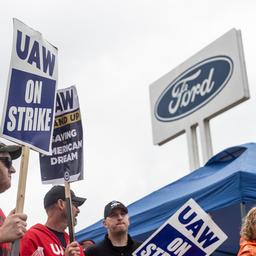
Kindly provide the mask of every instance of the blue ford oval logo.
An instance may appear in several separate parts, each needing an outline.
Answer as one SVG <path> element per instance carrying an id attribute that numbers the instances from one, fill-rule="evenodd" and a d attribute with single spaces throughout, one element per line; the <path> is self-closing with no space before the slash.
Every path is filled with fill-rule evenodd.
<path id="1" fill-rule="evenodd" d="M 156 103 L 154 112 L 157 119 L 165 122 L 177 120 L 192 113 L 202 107 L 216 96 L 225 86 L 229 80 L 233 72 L 233 62 L 231 58 L 227 56 L 215 56 L 198 63 L 193 66 L 184 72 L 168 85 L 167 87 L 160 96 Z"/>

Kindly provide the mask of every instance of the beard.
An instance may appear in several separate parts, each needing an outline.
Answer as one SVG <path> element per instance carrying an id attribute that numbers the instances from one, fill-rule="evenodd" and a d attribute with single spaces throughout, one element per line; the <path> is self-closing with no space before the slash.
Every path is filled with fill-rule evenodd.
<path id="1" fill-rule="evenodd" d="M 7 182 L 8 181 L 0 183 L 0 193 L 2 193 L 9 189 L 11 186 L 11 180 L 10 180 Z"/>
<path id="2" fill-rule="evenodd" d="M 76 226 L 77 224 L 77 218 L 75 217 L 73 217 L 73 225 Z"/>

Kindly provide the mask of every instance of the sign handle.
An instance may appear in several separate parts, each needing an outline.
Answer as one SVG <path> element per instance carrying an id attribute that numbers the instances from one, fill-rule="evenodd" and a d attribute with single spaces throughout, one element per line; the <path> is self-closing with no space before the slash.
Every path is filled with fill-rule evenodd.
<path id="1" fill-rule="evenodd" d="M 65 193 L 66 203 L 67 209 L 66 207 L 67 212 L 68 222 L 68 226 L 70 239 L 70 243 L 74 241 L 74 226 L 73 221 L 72 206 L 71 195 L 70 188 L 70 184 L 69 182 L 65 182 Z"/>
<path id="2" fill-rule="evenodd" d="M 28 170 L 29 154 L 29 147 L 25 146 L 22 146 L 22 153 L 20 167 L 19 179 L 17 195 L 16 203 L 16 207 L 15 212 L 18 213 L 22 213 L 24 208 L 25 194 L 26 186 L 27 174 Z M 20 240 L 15 240 L 12 246 L 12 249 L 11 256 L 19 256 L 20 246 Z"/>

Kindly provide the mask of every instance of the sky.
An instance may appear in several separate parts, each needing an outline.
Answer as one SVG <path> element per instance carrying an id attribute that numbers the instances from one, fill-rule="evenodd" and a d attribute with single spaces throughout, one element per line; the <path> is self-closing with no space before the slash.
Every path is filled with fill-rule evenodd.
<path id="1" fill-rule="evenodd" d="M 59 89 L 75 85 L 78 91 L 84 134 L 84 180 L 72 183 L 71 187 L 78 196 L 86 197 L 87 201 L 80 209 L 76 232 L 102 218 L 104 206 L 113 199 L 119 200 L 127 205 L 189 173 L 189 166 L 186 136 L 182 135 L 161 146 L 153 146 L 150 110 L 149 85 L 173 69 L 232 28 L 241 29 L 251 98 L 243 103 L 211 120 L 210 124 L 214 155 L 227 147 L 255 141 L 256 135 L 256 125 L 254 119 L 256 111 L 255 90 L 256 28 L 255 1 L 251 0 L 238 1 L 216 0 L 173 1 L 169 0 L 78 0 L 74 1 L 24 0 L 9 0 L 0 2 L 1 41 L 0 46 L 0 103 L 3 104 L 9 69 L 12 45 L 13 22 L 12 18 L 17 18 L 34 29 L 41 32 L 46 40 L 58 48 L 58 85 Z M 46 216 L 43 206 L 43 196 L 52 187 L 41 183 L 38 153 L 30 149 L 24 212 L 28 214 L 28 227 L 38 222 L 45 223 Z M 12 180 L 12 187 L 0 197 L 1 208 L 7 213 L 15 207 L 19 175 L 17 171 Z M 19 170 L 19 159 L 13 165 Z"/>

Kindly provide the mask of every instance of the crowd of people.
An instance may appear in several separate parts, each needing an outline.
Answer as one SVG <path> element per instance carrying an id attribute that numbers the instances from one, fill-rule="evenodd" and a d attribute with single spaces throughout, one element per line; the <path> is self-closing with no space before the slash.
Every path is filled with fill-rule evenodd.
<path id="1" fill-rule="evenodd" d="M 14 209 L 6 216 L 0 207 L 0 256 L 11 256 L 12 244 L 15 240 L 20 240 L 20 247 L 19 256 L 50 256 L 54 255 L 77 256 L 81 255 L 90 256 L 130 256 L 141 244 L 133 239 L 128 232 L 130 222 L 128 214 L 128 208 L 122 203 L 118 201 L 112 201 L 105 206 L 103 224 L 106 229 L 106 234 L 102 242 L 96 243 L 92 240 L 88 239 L 81 242 L 71 241 L 69 235 L 65 231 L 68 226 L 68 208 L 65 196 L 65 187 L 58 185 L 51 188 L 44 197 L 44 206 L 47 216 L 47 220 L 45 224 L 36 224 L 27 230 L 27 215 L 23 213 L 16 213 Z M 20 157 L 21 153 L 21 147 L 16 145 L 6 145 L 0 142 L 0 193 L 3 193 L 11 187 L 11 177 L 15 172 L 12 161 Z M 244 219 L 241 229 L 240 249 L 237 256 L 256 256 L 256 207 L 253 207 L 248 213 Z M 79 197 L 71 190 L 71 199 L 72 205 L 71 209 L 74 226 L 77 222 L 77 217 L 80 211 L 79 207 L 83 205 L 86 200 L 84 197 Z"/>
<path id="2" fill-rule="evenodd" d="M 104 219 L 103 224 L 108 232 L 103 241 L 97 244 L 93 241 L 88 239 L 80 243 L 74 241 L 70 242 L 70 237 L 65 231 L 68 226 L 68 206 L 65 197 L 65 187 L 58 185 L 51 188 L 44 197 L 44 206 L 47 216 L 47 220 L 45 224 L 36 224 L 27 230 L 27 215 L 23 213 L 16 213 L 15 209 L 6 217 L 0 207 L 0 256 L 11 256 L 12 244 L 15 240 L 20 240 L 20 247 L 19 256 L 46 256 L 59 255 L 72 256 L 87 255 L 85 256 L 110 255 L 131 256 L 133 251 L 141 244 L 132 239 L 128 233 L 129 222 L 128 209 L 121 202 L 113 201 L 106 205 L 104 212 Z M 3 193 L 11 187 L 11 177 L 15 172 L 12 161 L 21 156 L 21 147 L 16 145 L 6 145 L 0 142 L 0 193 Z M 79 208 L 85 202 L 86 198 L 76 196 L 74 192 L 70 190 L 72 206 L 71 212 L 74 226 L 77 222 L 77 217 L 80 211 Z"/>

